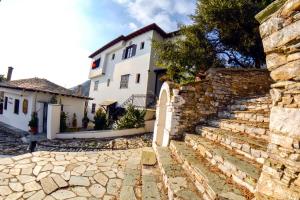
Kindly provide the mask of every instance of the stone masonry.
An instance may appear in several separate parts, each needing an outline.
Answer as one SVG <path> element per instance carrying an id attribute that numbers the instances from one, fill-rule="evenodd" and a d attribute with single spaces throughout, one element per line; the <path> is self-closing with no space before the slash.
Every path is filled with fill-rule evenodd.
<path id="1" fill-rule="evenodd" d="M 257 20 L 261 23 L 260 28 L 260 33 L 262 38 L 267 61 L 267 68 L 271 73 L 271 77 L 276 83 L 272 84 L 271 94 L 273 107 L 272 106 L 270 117 L 270 142 L 268 146 L 268 151 L 269 157 L 264 164 L 262 173 L 257 184 L 257 199 L 300 199 L 300 105 L 300 0 L 277 0 L 272 4 L 256 16 Z"/>

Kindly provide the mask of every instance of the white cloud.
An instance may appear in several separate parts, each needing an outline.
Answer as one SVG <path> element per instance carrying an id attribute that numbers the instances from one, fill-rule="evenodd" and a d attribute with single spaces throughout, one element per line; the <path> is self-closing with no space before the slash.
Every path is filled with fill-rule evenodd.
<path id="1" fill-rule="evenodd" d="M 134 31 L 138 29 L 138 27 L 134 22 L 130 22 L 129 25 L 128 25 L 131 30 Z"/>
<path id="2" fill-rule="evenodd" d="M 127 11 L 130 15 L 133 18 L 142 25 L 147 25 L 155 22 L 167 31 L 173 31 L 177 29 L 177 23 L 181 23 L 175 19 L 174 15 L 182 15 L 186 16 L 194 12 L 195 5 L 195 1 L 191 0 L 113 0 L 116 2 L 126 7 Z"/>
<path id="3" fill-rule="evenodd" d="M 14 67 L 13 79 L 36 77 L 46 78 L 63 86 L 69 87 L 78 84 L 87 79 L 90 62 L 88 56 L 89 52 L 84 44 L 92 31 L 92 25 L 86 22 L 88 21 L 82 13 L 80 9 L 89 6 L 90 0 L 53 0 L 49 1 L 33 0 L 10 0 L 0 2 L 0 74 L 5 74 L 9 65 Z"/>

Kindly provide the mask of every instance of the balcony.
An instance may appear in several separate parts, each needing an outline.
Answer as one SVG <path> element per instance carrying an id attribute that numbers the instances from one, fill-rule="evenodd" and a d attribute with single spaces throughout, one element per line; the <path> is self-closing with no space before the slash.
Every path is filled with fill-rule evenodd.
<path id="1" fill-rule="evenodd" d="M 95 69 L 90 69 L 89 75 L 89 79 L 95 78 L 101 76 L 105 74 L 103 69 L 104 68 L 100 67 Z"/>

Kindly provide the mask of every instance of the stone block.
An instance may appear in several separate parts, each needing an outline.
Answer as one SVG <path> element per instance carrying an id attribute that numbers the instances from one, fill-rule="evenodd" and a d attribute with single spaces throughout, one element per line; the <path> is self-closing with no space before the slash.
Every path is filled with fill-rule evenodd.
<path id="1" fill-rule="evenodd" d="M 141 161 L 143 165 L 155 165 L 156 163 L 156 155 L 152 148 L 147 148 L 143 149 L 142 153 L 142 157 Z"/>
<path id="2" fill-rule="evenodd" d="M 285 54 L 277 53 L 271 53 L 266 56 L 266 60 L 267 68 L 271 71 L 282 65 L 286 64 L 287 62 L 287 58 Z"/>
<path id="3" fill-rule="evenodd" d="M 300 118 L 300 109 L 296 108 L 288 108 L 274 107 L 271 109 L 270 120 L 270 129 L 276 131 L 284 133 L 288 136 L 289 136 L 293 138 L 299 138 L 300 134 L 300 122 L 299 124 Z M 290 141 L 290 139 L 286 138 L 287 141 Z"/>
<path id="4" fill-rule="evenodd" d="M 300 60 L 296 60 L 288 63 L 272 71 L 270 75 L 274 81 L 279 81 L 296 80 L 300 78 Z M 300 30 L 300 27 L 299 28 Z"/>
<path id="5" fill-rule="evenodd" d="M 295 11 L 299 11 L 300 7 L 300 3 L 299 0 L 289 0 L 283 7 L 282 12 L 281 10 L 281 15 L 285 17 L 287 17 L 291 15 L 291 13 L 293 13 Z"/>

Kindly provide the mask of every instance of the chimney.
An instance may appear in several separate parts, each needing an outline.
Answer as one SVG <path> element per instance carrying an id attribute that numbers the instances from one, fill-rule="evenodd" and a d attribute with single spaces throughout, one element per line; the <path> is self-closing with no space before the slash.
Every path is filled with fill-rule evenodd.
<path id="1" fill-rule="evenodd" d="M 12 77 L 13 67 L 8 67 L 7 77 L 7 81 L 10 81 Z"/>
<path id="2" fill-rule="evenodd" d="M 82 96 L 82 85 L 79 85 L 77 91 L 77 95 Z"/>

